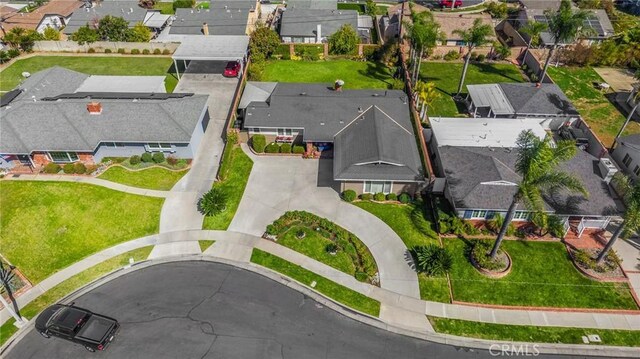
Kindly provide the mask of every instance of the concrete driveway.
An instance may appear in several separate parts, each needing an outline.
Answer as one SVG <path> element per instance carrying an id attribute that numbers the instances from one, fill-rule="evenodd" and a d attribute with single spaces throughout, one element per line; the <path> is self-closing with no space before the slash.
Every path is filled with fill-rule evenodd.
<path id="1" fill-rule="evenodd" d="M 332 160 L 307 160 L 297 157 L 256 156 L 243 146 L 248 155 L 253 159 L 254 163 L 244 195 L 229 230 L 261 236 L 267 225 L 289 210 L 304 210 L 329 219 L 355 234 L 366 244 L 376 261 L 380 275 L 381 287 L 399 293 L 416 298 L 420 298 L 417 276 L 412 267 L 413 263 L 405 245 L 395 232 L 383 222 L 371 214 L 340 199 L 338 184 L 332 180 Z"/>

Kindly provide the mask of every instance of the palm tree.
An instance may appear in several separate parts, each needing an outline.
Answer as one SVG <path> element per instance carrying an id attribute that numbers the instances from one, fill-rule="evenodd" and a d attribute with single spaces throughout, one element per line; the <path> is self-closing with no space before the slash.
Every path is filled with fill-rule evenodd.
<path id="1" fill-rule="evenodd" d="M 4 289 L 13 305 L 13 308 L 18 320 L 22 319 L 17 303 L 13 295 L 13 291 L 11 286 L 11 282 L 15 276 L 15 273 L 12 271 L 16 268 L 8 264 L 7 266 L 1 259 L 0 262 L 0 281 L 1 289 Z M 2 292 L 0 289 L 0 294 Z"/>
<path id="2" fill-rule="evenodd" d="M 470 29 L 465 30 L 457 29 L 452 32 L 458 35 L 466 45 L 467 49 L 464 66 L 457 93 L 458 96 L 461 93 L 471 56 L 471 52 L 476 48 L 490 42 L 488 38 L 494 29 L 489 25 L 483 24 L 481 19 L 476 19 Z"/>
<path id="3" fill-rule="evenodd" d="M 632 98 L 635 103 L 627 117 L 623 125 L 620 129 L 615 137 L 611 147 L 612 149 L 616 146 L 617 141 L 628 124 L 633 116 L 640 106 L 640 83 L 636 84 L 637 88 L 632 91 L 635 91 Z M 636 79 L 640 80 L 640 70 L 635 75 Z"/>
<path id="4" fill-rule="evenodd" d="M 431 82 L 427 83 L 422 81 L 418 81 L 415 86 L 415 91 L 417 99 L 416 104 L 416 109 L 419 109 L 419 115 L 421 120 L 425 120 L 424 119 L 427 113 L 429 107 L 435 100 L 439 95 L 435 87 L 435 84 Z"/>
<path id="5" fill-rule="evenodd" d="M 623 187 L 626 209 L 623 217 L 623 221 L 616 230 L 596 259 L 596 263 L 599 264 L 604 260 L 618 238 L 627 231 L 637 231 L 640 227 L 640 182 L 632 187 L 625 176 L 625 180 L 617 182 Z"/>
<path id="6" fill-rule="evenodd" d="M 519 30 L 521 31 L 529 36 L 529 40 L 526 47 L 525 52 L 525 57 L 522 59 L 524 64 L 527 55 L 532 45 L 533 46 L 538 46 L 539 42 L 540 34 L 547 29 L 547 24 L 541 22 L 533 21 L 529 22 Z"/>
<path id="7" fill-rule="evenodd" d="M 409 31 L 413 52 L 413 65 L 412 82 L 417 83 L 422 60 L 425 48 L 428 51 L 437 46 L 437 41 L 442 38 L 442 33 L 439 24 L 433 20 L 433 15 L 429 12 L 416 13 L 412 11 L 413 24 L 408 24 Z"/>
<path id="8" fill-rule="evenodd" d="M 540 81 L 543 81 L 554 52 L 558 47 L 560 43 L 565 43 L 572 42 L 580 36 L 592 30 L 589 28 L 584 28 L 584 21 L 589 18 L 591 12 L 584 10 L 580 10 L 574 11 L 571 7 L 571 0 L 562 0 L 559 10 L 555 13 L 545 9 L 545 15 L 547 19 L 548 27 L 550 33 L 553 38 L 554 42 L 548 53 L 542 73 L 539 77 Z"/>
<path id="9" fill-rule="evenodd" d="M 572 158 L 576 152 L 576 146 L 574 141 L 559 141 L 554 145 L 550 136 L 541 139 L 529 130 L 521 133 L 517 140 L 518 153 L 515 170 L 523 178 L 518 185 L 492 250 L 490 254 L 491 258 L 495 258 L 509 226 L 514 216 L 518 204 L 523 202 L 530 212 L 541 212 L 545 210 L 544 206 L 543 193 L 548 191 L 565 190 L 581 193 L 587 197 L 588 193 L 579 180 L 570 174 L 556 169 L 559 164 Z"/>

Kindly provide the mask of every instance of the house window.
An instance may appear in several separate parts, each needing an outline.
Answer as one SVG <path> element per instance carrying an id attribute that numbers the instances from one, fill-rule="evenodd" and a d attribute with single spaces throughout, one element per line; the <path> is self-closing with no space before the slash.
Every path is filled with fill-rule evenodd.
<path id="1" fill-rule="evenodd" d="M 67 163 L 74 162 L 79 160 L 77 153 L 73 152 L 48 152 L 49 157 L 53 162 L 62 163 Z"/>
<path id="2" fill-rule="evenodd" d="M 523 211 L 516 211 L 513 218 L 515 220 L 527 220 L 529 217 L 529 212 Z"/>
<path id="3" fill-rule="evenodd" d="M 256 133 L 260 133 L 261 131 L 261 129 L 259 128 L 253 128 L 253 132 Z"/>
<path id="4" fill-rule="evenodd" d="M 640 166 L 638 165 L 636 165 L 633 171 L 634 175 L 636 176 L 640 176 Z"/>
<path id="5" fill-rule="evenodd" d="M 364 184 L 364 192 L 367 193 L 377 193 L 381 192 L 387 194 L 391 192 L 392 182 L 388 181 L 365 181 Z"/>
<path id="6" fill-rule="evenodd" d="M 622 162 L 627 168 L 631 164 L 632 160 L 629 154 L 625 154 L 625 155 Z"/>
<path id="7" fill-rule="evenodd" d="M 147 143 L 146 147 L 149 152 L 151 152 L 172 151 L 172 147 L 170 143 Z"/>
<path id="8" fill-rule="evenodd" d="M 487 215 L 487 211 L 485 210 L 473 210 L 471 214 L 471 218 L 481 219 L 485 219 Z"/>
<path id="9" fill-rule="evenodd" d="M 106 147 L 116 148 L 125 147 L 125 144 L 121 142 L 106 142 L 102 144 Z"/>
<path id="10" fill-rule="evenodd" d="M 281 136 L 291 136 L 292 134 L 292 130 L 290 129 L 278 129 L 277 132 L 278 135 Z"/>

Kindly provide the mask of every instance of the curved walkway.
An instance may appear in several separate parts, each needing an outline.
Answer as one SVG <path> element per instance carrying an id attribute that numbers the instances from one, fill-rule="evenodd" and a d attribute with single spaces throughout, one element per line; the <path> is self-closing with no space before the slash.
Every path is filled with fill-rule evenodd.
<path id="1" fill-rule="evenodd" d="M 304 210 L 326 218 L 355 234 L 370 250 L 378 266 L 382 288 L 414 298 L 420 298 L 418 281 L 411 257 L 405 245 L 396 233 L 382 221 L 368 212 L 341 200 L 339 196 L 339 184 L 333 181 L 332 160 L 311 160 L 298 157 L 258 156 L 253 154 L 244 143 L 242 147 L 254 162 L 247 186 L 235 216 L 229 227 L 230 231 L 246 233 L 261 236 L 267 225 L 289 210 Z"/>
<path id="2" fill-rule="evenodd" d="M 33 175 L 27 174 L 19 174 L 7 177 L 4 179 L 18 181 L 39 181 L 62 182 L 70 182 L 90 184 L 103 187 L 122 192 L 139 195 L 154 197 L 165 198 L 169 195 L 169 191 L 163 191 L 147 189 L 129 186 L 114 182 L 93 177 L 62 175 L 37 174 Z"/>

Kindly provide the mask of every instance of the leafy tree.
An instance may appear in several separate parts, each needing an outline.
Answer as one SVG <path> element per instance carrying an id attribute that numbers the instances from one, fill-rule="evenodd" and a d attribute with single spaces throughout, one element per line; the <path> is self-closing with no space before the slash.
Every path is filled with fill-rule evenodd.
<path id="1" fill-rule="evenodd" d="M 511 55 L 511 51 L 510 47 L 503 45 L 501 42 L 497 41 L 494 44 L 495 59 L 503 60 Z"/>
<path id="2" fill-rule="evenodd" d="M 377 8 L 376 4 L 374 0 L 367 0 L 366 3 L 366 14 L 371 16 L 375 16 L 377 12 Z"/>
<path id="3" fill-rule="evenodd" d="M 8 62 L 11 58 L 9 55 L 7 51 L 1 50 L 0 51 L 0 63 L 4 63 Z"/>
<path id="4" fill-rule="evenodd" d="M 97 30 L 100 38 L 105 41 L 111 41 L 122 42 L 127 41 L 130 31 L 129 32 L 128 22 L 124 18 L 107 15 L 100 19 Z"/>
<path id="5" fill-rule="evenodd" d="M 19 49 L 25 52 L 31 52 L 33 48 L 35 41 L 43 39 L 43 36 L 37 32 L 33 30 L 27 30 L 23 28 L 16 27 L 7 32 L 3 39 L 4 42 L 14 49 Z"/>
<path id="6" fill-rule="evenodd" d="M 507 17 L 508 13 L 508 7 L 506 3 L 502 2 L 489 2 L 486 9 L 493 18 L 504 19 Z"/>
<path id="7" fill-rule="evenodd" d="M 58 41 L 60 40 L 60 32 L 56 29 L 52 27 L 47 27 L 44 31 L 43 35 L 45 40 Z"/>
<path id="8" fill-rule="evenodd" d="M 540 43 L 540 34 L 547 29 L 547 25 L 545 23 L 536 21 L 529 21 L 526 25 L 520 28 L 520 31 L 528 35 L 529 39 L 526 50 L 528 51 L 531 47 L 538 47 Z"/>
<path id="9" fill-rule="evenodd" d="M 470 29 L 463 30 L 459 29 L 453 31 L 455 34 L 459 35 L 463 42 L 466 44 L 467 52 L 461 77 L 458 88 L 457 94 L 459 95 L 462 90 L 471 56 L 471 52 L 477 47 L 481 46 L 489 42 L 488 37 L 493 33 L 493 28 L 487 24 L 483 24 L 481 19 L 475 19 L 473 25 Z"/>
<path id="10" fill-rule="evenodd" d="M 100 37 L 97 30 L 91 27 L 87 23 L 87 25 L 81 27 L 76 30 L 70 37 L 71 41 L 76 41 L 79 45 L 88 44 L 98 41 Z"/>
<path id="11" fill-rule="evenodd" d="M 127 41 L 130 42 L 149 42 L 151 38 L 151 32 L 148 27 L 146 27 L 143 23 L 139 22 L 132 29 L 128 30 Z"/>
<path id="12" fill-rule="evenodd" d="M 139 6 L 145 9 L 153 9 L 156 3 L 156 0 L 139 0 L 138 3 Z"/>
<path id="13" fill-rule="evenodd" d="M 539 138 L 529 130 L 521 133 L 517 140 L 518 151 L 515 169 L 522 179 L 518 185 L 492 250 L 490 254 L 491 258 L 495 259 L 509 225 L 513 218 L 519 203 L 524 202 L 525 206 L 532 212 L 544 212 L 544 206 L 543 193 L 551 191 L 564 190 L 581 193 L 586 196 L 589 195 L 579 180 L 572 175 L 557 169 L 559 164 L 572 158 L 576 152 L 576 146 L 574 141 L 558 141 L 554 147 L 551 137 L 547 136 L 543 139 Z"/>
<path id="14" fill-rule="evenodd" d="M 548 67 L 552 58 L 554 51 L 558 48 L 559 44 L 564 43 L 572 42 L 578 37 L 585 34 L 591 30 L 584 28 L 583 23 L 590 15 L 589 11 L 582 10 L 574 11 L 571 7 L 571 0 L 562 0 L 559 10 L 555 13 L 549 10 L 545 10 L 545 15 L 548 21 L 548 29 L 554 40 L 554 42 L 548 53 L 543 69 L 539 78 L 543 81 L 546 75 Z"/>
<path id="15" fill-rule="evenodd" d="M 616 230 L 596 259 L 596 264 L 601 264 L 617 240 L 621 235 L 625 236 L 640 229 L 640 182 L 632 187 L 626 187 L 625 201 L 626 209 L 623 217 L 623 221 Z"/>
<path id="16" fill-rule="evenodd" d="M 198 202 L 198 208 L 200 212 L 206 216 L 213 216 L 224 211 L 226 209 L 227 197 L 226 193 L 216 187 L 214 187 L 202 196 Z"/>
<path id="17" fill-rule="evenodd" d="M 348 24 L 343 24 L 340 29 L 329 37 L 329 44 L 330 50 L 332 54 L 346 54 L 350 53 L 355 50 L 359 42 L 359 38 L 357 33 L 353 27 Z"/>
<path id="18" fill-rule="evenodd" d="M 265 25 L 261 22 L 256 24 L 256 29 L 252 33 L 250 37 L 250 45 L 249 45 L 252 56 L 252 60 L 255 61 L 254 55 L 259 53 L 263 55 L 264 59 L 270 58 L 272 54 L 275 53 L 281 43 L 280 37 L 276 32 Z"/>

